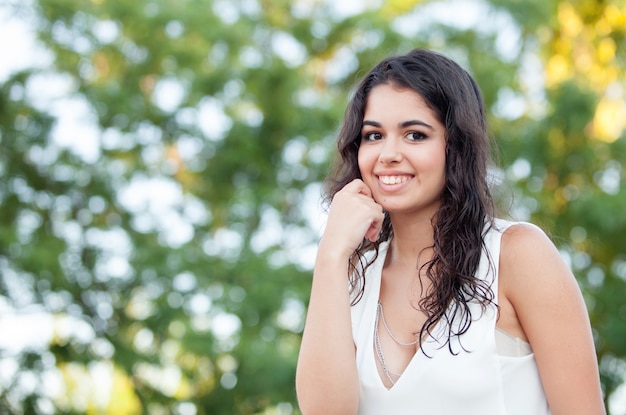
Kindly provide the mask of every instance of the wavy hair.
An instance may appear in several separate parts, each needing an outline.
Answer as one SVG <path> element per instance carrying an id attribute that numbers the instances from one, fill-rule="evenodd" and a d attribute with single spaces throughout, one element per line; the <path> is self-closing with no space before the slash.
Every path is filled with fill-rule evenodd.
<path id="1" fill-rule="evenodd" d="M 325 200 L 328 204 L 337 192 L 354 179 L 361 178 L 358 161 L 363 119 L 369 93 L 374 87 L 384 84 L 412 90 L 420 95 L 446 129 L 446 153 L 445 184 L 441 205 L 431 221 L 434 228 L 433 257 L 418 268 L 431 280 L 432 286 L 418 304 L 428 317 L 419 331 L 420 345 L 425 334 L 430 334 L 440 320 L 447 322 L 448 333 L 447 344 L 452 353 L 450 337 L 465 333 L 473 322 L 468 302 L 477 301 L 484 307 L 493 302 L 494 294 L 489 285 L 475 276 L 485 244 L 484 237 L 493 223 L 494 205 L 488 182 L 488 167 L 491 161 L 491 148 L 487 130 L 484 104 L 481 91 L 471 76 L 455 62 L 438 53 L 424 49 L 415 49 L 406 54 L 385 59 L 372 68 L 358 84 L 347 107 L 337 141 L 339 157 L 334 169 L 325 182 Z M 385 218 L 379 238 L 374 244 L 365 238 L 350 258 L 350 283 L 353 306 L 361 299 L 365 285 L 365 271 L 377 258 L 380 244 L 391 239 L 393 232 L 389 214 L 385 212 Z M 458 318 L 460 323 L 457 329 L 453 328 L 452 321 Z M 364 255 L 373 250 L 373 255 Z"/>

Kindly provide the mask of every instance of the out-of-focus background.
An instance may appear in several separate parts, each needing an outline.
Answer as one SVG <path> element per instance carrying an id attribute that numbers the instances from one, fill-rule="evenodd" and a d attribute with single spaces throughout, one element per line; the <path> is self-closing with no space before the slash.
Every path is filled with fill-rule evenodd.
<path id="1" fill-rule="evenodd" d="M 500 153 L 500 167 L 492 170 L 499 202 L 517 219 L 533 221 L 550 233 L 581 284 L 593 326 L 606 402 L 612 414 L 626 414 L 626 19 L 624 0 L 333 1 L 327 0 L 4 0 L 0 2 L 0 414 L 299 414 L 294 391 L 294 373 L 316 246 L 324 221 L 319 187 L 332 159 L 335 136 L 352 86 L 378 59 L 419 46 L 436 49 L 458 61 L 475 76 L 484 91 L 492 133 Z"/>

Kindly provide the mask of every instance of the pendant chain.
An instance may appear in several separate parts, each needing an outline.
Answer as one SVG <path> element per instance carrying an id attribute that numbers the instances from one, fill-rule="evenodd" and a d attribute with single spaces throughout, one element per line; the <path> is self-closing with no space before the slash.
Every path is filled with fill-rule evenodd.
<path id="1" fill-rule="evenodd" d="M 387 332 L 394 341 L 401 346 L 406 347 L 410 347 L 416 345 L 420 339 L 416 339 L 415 341 L 407 343 L 402 342 L 398 339 L 394 335 L 390 329 L 386 321 L 381 303 L 378 303 L 378 313 L 379 313 L 382 320 L 384 326 Z"/>
<path id="2" fill-rule="evenodd" d="M 399 345 L 405 347 L 415 346 L 418 343 L 419 339 L 409 343 L 402 342 L 395 337 L 391 331 L 385 319 L 384 313 L 382 308 L 382 304 L 378 302 L 377 306 L 374 330 L 374 344 L 376 355 L 382 369 L 383 373 L 390 384 L 393 386 L 401 375 L 392 371 L 387 367 L 380 341 L 379 330 L 379 320 L 382 320 L 384 327 L 391 338 Z M 392 376 L 396 378 L 395 382 Z"/>
<path id="3" fill-rule="evenodd" d="M 378 332 L 378 327 L 379 315 L 381 310 L 380 303 L 377 309 L 374 330 L 374 344 L 376 352 L 377 357 L 382 369 L 383 373 L 391 385 L 395 385 L 395 381 L 393 380 L 391 376 L 398 378 L 400 377 L 400 374 L 395 373 L 388 369 L 385 360 L 384 356 L 380 342 L 380 338 Z"/>

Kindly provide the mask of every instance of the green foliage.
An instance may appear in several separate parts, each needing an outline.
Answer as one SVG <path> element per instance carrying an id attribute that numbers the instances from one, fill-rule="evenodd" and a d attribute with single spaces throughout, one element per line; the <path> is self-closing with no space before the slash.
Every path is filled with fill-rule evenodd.
<path id="1" fill-rule="evenodd" d="M 21 369 L 0 380 L 0 407 L 12 413 L 180 413 L 219 414 L 296 413 L 294 371 L 309 286 L 311 253 L 319 235 L 309 200 L 326 173 L 337 129 L 353 82 L 381 57 L 417 46 L 435 47 L 458 60 L 475 75 L 484 92 L 493 133 L 502 152 L 503 187 L 510 187 L 512 215 L 544 225 L 568 257 L 584 291 L 594 327 L 607 399 L 622 382 L 626 351 L 624 219 L 624 137 L 608 143 L 595 139 L 591 129 L 603 91 L 575 76 L 546 86 L 537 99 L 523 69 L 530 55 L 540 60 L 556 47 L 560 2 L 490 2 L 494 25 L 453 26 L 432 12 L 441 2 L 399 2 L 347 16 L 338 15 L 327 2 L 168 0 L 92 0 L 38 0 L 32 8 L 16 3 L 9 10 L 36 22 L 37 37 L 54 58 L 52 66 L 13 73 L 0 87 L 0 309 L 18 315 L 42 313 L 51 333 L 44 346 L 16 352 L 0 349 L 0 360 L 17 362 Z M 517 23 L 518 42 L 503 51 L 497 22 Z M 93 371 L 106 371 L 112 399 L 97 398 Z M 510 95 L 525 100 L 524 110 L 511 117 L 503 110 Z M 63 119 L 75 114 L 92 129 L 61 129 Z M 63 90 L 56 99 L 46 101 L 46 86 Z M 45 384 L 52 376 L 65 392 L 54 392 Z M 31 389 L 24 388 L 24 375 L 37 379 Z M 623 72 L 624 51 L 612 62 Z"/>

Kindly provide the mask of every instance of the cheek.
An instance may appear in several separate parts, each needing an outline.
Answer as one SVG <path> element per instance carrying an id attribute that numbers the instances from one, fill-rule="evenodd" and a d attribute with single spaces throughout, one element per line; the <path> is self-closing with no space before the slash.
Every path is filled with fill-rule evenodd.
<path id="1" fill-rule="evenodd" d="M 419 165 L 424 173 L 427 172 L 432 178 L 445 183 L 446 173 L 446 158 L 445 151 L 438 151 L 422 156 L 418 162 L 416 159 L 416 164 Z"/>
<path id="2" fill-rule="evenodd" d="M 430 158 L 430 161 L 432 164 L 433 169 L 441 171 L 441 174 L 445 175 L 446 167 L 446 152 L 445 147 L 441 147 L 434 150 Z"/>
<path id="3" fill-rule="evenodd" d="M 443 152 L 438 149 L 430 150 L 421 152 L 413 156 L 413 161 L 416 165 L 433 172 L 440 170 L 445 171 L 445 167 L 446 159 L 445 152 Z"/>

